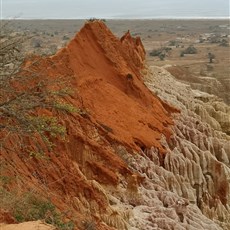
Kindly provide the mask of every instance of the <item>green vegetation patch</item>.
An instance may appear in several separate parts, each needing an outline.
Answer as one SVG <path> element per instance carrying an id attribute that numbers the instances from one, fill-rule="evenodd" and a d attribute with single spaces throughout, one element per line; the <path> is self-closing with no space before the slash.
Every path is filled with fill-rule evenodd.
<path id="1" fill-rule="evenodd" d="M 70 230 L 74 229 L 74 223 L 71 221 L 64 222 L 63 220 L 64 216 L 56 210 L 56 207 L 48 200 L 43 199 L 39 197 L 31 192 L 28 193 L 18 194 L 15 192 L 10 192 L 1 186 L 0 191 L 0 201 L 1 199 L 0 207 L 1 209 L 9 211 L 14 218 L 19 222 L 32 221 L 41 220 L 56 227 L 62 230 Z"/>

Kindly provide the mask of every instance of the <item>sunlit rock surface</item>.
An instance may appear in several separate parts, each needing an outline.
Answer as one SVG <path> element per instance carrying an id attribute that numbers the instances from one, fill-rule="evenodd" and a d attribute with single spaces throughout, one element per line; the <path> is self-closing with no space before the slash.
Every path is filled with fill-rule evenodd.
<path id="1" fill-rule="evenodd" d="M 221 130 L 220 120 L 216 120 L 210 114 L 210 107 L 218 113 L 222 111 L 227 120 L 226 123 L 229 125 L 227 113 L 229 108 L 222 103 L 213 100 L 212 105 L 206 107 L 200 97 L 204 94 L 200 92 L 199 98 L 197 97 L 198 93 L 193 91 L 190 87 L 175 80 L 168 72 L 161 68 L 157 67 L 152 67 L 150 72 L 146 75 L 146 85 L 161 98 L 181 110 L 181 114 L 175 116 L 174 120 L 176 125 L 173 128 L 174 132 L 170 142 L 164 141 L 168 154 L 166 154 L 164 159 L 159 168 L 162 179 L 158 178 L 162 185 L 165 180 L 165 188 L 175 194 L 188 200 L 190 204 L 186 207 L 189 210 L 191 204 L 194 204 L 195 209 L 199 208 L 208 218 L 221 225 L 225 229 L 229 229 L 229 217 L 230 213 L 229 206 L 229 191 L 230 171 L 229 167 L 230 157 L 230 140 L 229 136 L 219 130 Z M 201 222 L 206 220 L 204 219 L 200 222 L 201 226 L 196 229 L 212 229 L 211 225 L 207 227 L 202 226 Z M 153 169 L 157 166 L 151 167 L 152 173 L 157 173 Z M 197 108 L 201 108 L 198 113 Z"/>
<path id="2" fill-rule="evenodd" d="M 128 32 L 120 39 L 116 38 L 101 20 L 87 23 L 69 44 L 54 56 L 43 59 L 37 70 L 43 69 L 48 77 L 55 79 L 58 75 L 69 79 L 69 83 L 76 91 L 66 99 L 78 108 L 84 109 L 85 114 L 59 114 L 60 118 L 68 131 L 65 140 L 56 140 L 54 149 L 46 153 L 43 159 L 34 158 L 19 149 L 13 153 L 6 149 L 0 153 L 1 161 L 4 166 L 4 175 L 13 179 L 6 189 L 21 192 L 34 191 L 49 199 L 61 211 L 66 214 L 66 219 L 74 221 L 76 229 L 123 230 L 175 230 L 209 230 L 230 229 L 230 167 L 230 149 L 229 126 L 229 108 L 214 96 L 192 89 L 176 80 L 164 68 L 154 67 L 143 69 L 145 51 L 139 38 L 133 39 Z M 20 137 L 14 136 L 6 144 L 10 145 L 15 142 L 20 143 Z M 7 221 L 6 215 L 3 221 Z"/>

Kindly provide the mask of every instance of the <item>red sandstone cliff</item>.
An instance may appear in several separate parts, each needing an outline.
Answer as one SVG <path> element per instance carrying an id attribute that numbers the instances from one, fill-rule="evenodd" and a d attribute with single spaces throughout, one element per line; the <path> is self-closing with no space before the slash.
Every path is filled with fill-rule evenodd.
<path id="1" fill-rule="evenodd" d="M 112 138 L 132 148 L 155 146 L 163 150 L 158 140 L 160 139 L 162 133 L 169 136 L 168 124 L 173 124 L 169 116 L 171 111 L 170 108 L 165 109 L 158 98 L 154 97 L 146 87 L 143 82 L 140 72 L 144 59 L 145 52 L 140 39 L 133 39 L 128 32 L 121 40 L 118 40 L 104 24 L 96 21 L 92 23 L 87 23 L 70 43 L 54 57 L 52 58 L 56 63 L 61 62 L 60 67 L 66 65 L 74 76 L 72 82 L 73 87 L 77 90 L 82 99 L 83 106 L 90 112 L 92 116 L 98 123 L 109 127 L 111 131 L 109 134 Z M 58 74 L 57 70 L 55 69 L 52 74 Z M 69 62 L 62 63 L 63 58 Z"/>
<path id="2" fill-rule="evenodd" d="M 60 209 L 68 212 L 68 218 L 85 218 L 85 212 L 90 212 L 90 217 L 98 221 L 100 227 L 101 216 L 106 215 L 109 204 L 105 194 L 100 190 L 100 186 L 112 186 L 111 190 L 115 189 L 124 177 L 126 181 L 133 174 L 124 159 L 115 152 L 119 145 L 125 146 L 130 153 L 153 146 L 164 154 L 164 148 L 160 143 L 162 133 L 169 138 L 170 134 L 169 126 L 173 123 L 169 114 L 174 111 L 171 107 L 164 104 L 148 90 L 144 84 L 140 71 L 144 64 L 145 51 L 140 39 L 133 39 L 128 32 L 121 40 L 114 36 L 108 28 L 102 23 L 97 21 L 86 24 L 69 44 L 52 57 L 43 59 L 34 71 L 45 72 L 44 76 L 53 79 L 59 77 L 68 79 L 74 93 L 65 99 L 88 113 L 83 116 L 76 114 L 67 115 L 59 114 L 60 118 L 67 128 L 67 136 L 65 140 L 56 140 L 56 146 L 53 151 L 48 151 L 46 157 L 50 160 L 32 158 L 24 153 L 22 148 L 13 154 L 6 150 L 1 152 L 1 160 L 5 166 L 4 174 L 13 177 L 20 174 L 20 179 L 16 183 L 10 183 L 9 188 L 24 191 L 33 189 L 48 197 Z M 20 137 L 14 137 L 14 140 L 8 140 L 8 144 L 19 141 Z M 48 114 L 52 116 L 50 112 L 40 109 L 39 114 Z M 111 229 L 107 225 L 98 229 Z M 25 68 L 29 65 L 30 61 L 26 62 Z"/>
<path id="3" fill-rule="evenodd" d="M 201 121 L 189 111 L 191 118 L 187 114 L 177 119 L 175 128 L 170 114 L 179 111 L 157 97 L 145 86 L 141 70 L 144 66 L 145 51 L 140 39 L 131 38 L 129 31 L 120 39 L 116 38 L 106 26 L 101 21 L 94 21 L 86 24 L 69 44 L 54 56 L 42 59 L 39 65 L 34 69 L 50 79 L 66 79 L 74 92 L 64 99 L 85 113 L 58 113 L 44 109 L 39 109 L 38 114 L 47 114 L 51 116 L 57 116 L 67 129 L 67 135 L 65 139 L 54 139 L 56 146 L 51 150 L 46 152 L 44 157 L 40 158 L 28 156 L 19 145 L 18 151 L 13 153 L 5 149 L 1 153 L 1 161 L 3 166 L 2 175 L 13 179 L 6 185 L 6 189 L 22 194 L 26 191 L 32 191 L 50 199 L 55 206 L 66 215 L 65 219 L 74 221 L 76 229 L 85 229 L 90 226 L 96 229 L 136 229 L 171 229 L 175 226 L 179 229 L 208 229 L 221 229 L 217 222 L 212 221 L 212 215 L 227 216 L 228 211 L 223 211 L 224 207 L 228 208 L 227 168 L 207 151 L 214 151 L 214 143 L 208 144 L 201 143 L 203 137 L 198 130 L 194 128 Z M 164 87 L 156 80 L 156 85 L 162 93 L 162 98 L 167 94 L 167 100 L 172 101 L 182 100 L 175 89 L 177 85 L 172 80 L 168 80 L 171 84 L 165 86 L 168 92 L 164 92 Z M 199 130 L 204 130 L 204 136 L 208 133 L 213 138 L 218 139 L 217 143 L 225 149 L 226 142 L 225 138 L 211 130 L 207 125 L 200 124 Z M 21 137 L 15 136 L 7 142 L 9 146 L 20 140 Z M 213 193 L 210 179 L 203 179 L 211 175 L 217 188 Z M 215 199 L 219 211 L 213 210 L 212 205 L 205 206 Z M 154 92 L 154 79 L 150 78 L 147 82 Z M 205 156 L 212 166 L 208 167 L 203 161 Z M 218 182 L 215 176 L 215 169 L 222 181 Z M 204 216 L 200 211 L 204 205 L 204 212 L 210 219 Z M 194 133 L 198 135 L 198 139 L 194 138 Z M 28 140 L 32 147 L 34 142 Z M 178 107 L 187 111 L 183 106 Z"/>

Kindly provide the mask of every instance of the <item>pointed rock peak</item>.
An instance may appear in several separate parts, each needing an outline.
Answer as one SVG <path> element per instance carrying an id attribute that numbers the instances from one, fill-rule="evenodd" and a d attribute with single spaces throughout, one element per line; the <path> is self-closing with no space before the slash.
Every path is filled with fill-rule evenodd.
<path id="1" fill-rule="evenodd" d="M 137 38 L 132 37 L 129 30 L 121 37 L 121 39 L 120 40 L 123 45 L 124 46 L 125 46 L 129 53 L 133 58 L 136 66 L 141 67 L 141 69 L 144 65 L 145 56 L 146 54 L 145 49 L 140 38 L 141 37 L 135 37 Z"/>
<path id="2" fill-rule="evenodd" d="M 124 40 L 130 40 L 131 42 L 132 38 L 132 37 L 130 33 L 130 30 L 129 30 L 121 37 L 120 41 L 121 40 L 122 43 Z"/>
<path id="3" fill-rule="evenodd" d="M 95 35 L 95 39 L 98 38 L 100 38 L 102 35 L 110 37 L 114 37 L 113 33 L 110 30 L 102 20 L 94 20 L 90 21 L 90 20 L 86 22 L 85 23 L 84 25 L 78 34 L 75 36 L 78 36 L 80 34 L 90 33 Z"/>
<path id="4" fill-rule="evenodd" d="M 168 125 L 173 124 L 170 114 L 172 110 L 170 106 L 166 106 L 155 96 L 146 87 L 141 76 L 141 70 L 144 65 L 145 51 L 140 39 L 132 38 L 129 31 L 120 39 L 114 36 L 113 34 L 102 21 L 88 21 L 75 37 L 67 46 L 54 57 L 56 65 L 51 76 L 69 75 L 73 76 L 72 81 L 73 87 L 77 89 L 78 95 L 72 98 L 75 104 L 79 105 L 79 94 L 81 98 L 81 102 L 90 113 L 93 119 L 103 126 L 113 131 L 109 133 L 110 137 L 126 146 L 135 149 L 144 149 L 153 146 L 157 147 L 163 153 L 164 149 L 159 141 L 163 132 L 169 138 L 170 132 Z"/>
<path id="5" fill-rule="evenodd" d="M 132 37 L 131 32 L 130 34 L 130 30 L 129 30 L 121 37 L 120 41 L 122 42 L 129 41 L 131 43 L 136 45 L 137 46 L 141 46 L 144 51 L 145 51 L 143 44 L 140 37 L 139 36 L 135 37 Z"/>

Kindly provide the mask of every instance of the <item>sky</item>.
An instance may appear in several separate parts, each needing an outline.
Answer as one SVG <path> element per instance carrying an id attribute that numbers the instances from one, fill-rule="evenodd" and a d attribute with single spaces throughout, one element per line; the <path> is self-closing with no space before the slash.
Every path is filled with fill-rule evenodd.
<path id="1" fill-rule="evenodd" d="M 186 18 L 195 17 L 199 18 L 206 17 L 229 17 L 229 0 L 1 0 L 1 18 L 15 18 L 38 19 L 50 19 L 55 18 L 66 19 L 81 18 L 85 19 L 94 17 L 99 18 L 116 18 L 114 19 L 125 18 L 129 19 L 136 18 Z"/>

